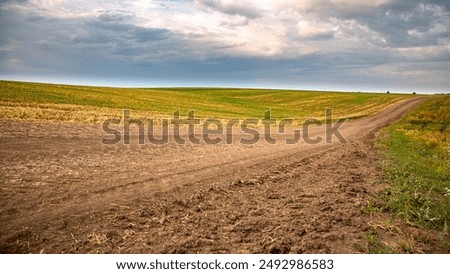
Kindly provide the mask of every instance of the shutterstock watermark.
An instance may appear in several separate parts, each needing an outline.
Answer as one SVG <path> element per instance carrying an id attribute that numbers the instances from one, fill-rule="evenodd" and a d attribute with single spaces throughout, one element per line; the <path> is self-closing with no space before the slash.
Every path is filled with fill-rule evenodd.
<path id="1" fill-rule="evenodd" d="M 195 111 L 190 111 L 186 117 L 182 117 L 179 111 L 174 112 L 172 118 L 163 118 L 158 125 L 155 119 L 148 119 L 132 118 L 130 110 L 124 110 L 122 119 L 112 118 L 105 120 L 102 124 L 102 129 L 107 136 L 102 139 L 103 144 L 112 145 L 121 143 L 130 145 L 133 125 L 137 131 L 137 144 L 143 144 L 148 143 L 158 145 L 166 144 L 172 141 L 178 144 L 199 144 L 203 142 L 207 144 L 232 144 L 237 143 L 247 145 L 252 145 L 263 141 L 269 144 L 275 144 L 282 141 L 286 144 L 295 144 L 302 141 L 307 144 L 333 143 L 333 136 L 341 143 L 348 143 L 339 130 L 346 120 L 342 118 L 333 123 L 333 116 L 332 109 L 325 109 L 325 122 L 315 118 L 306 119 L 300 126 L 295 126 L 295 119 L 275 119 L 271 117 L 271 110 L 266 111 L 260 119 L 253 118 L 245 119 L 230 119 L 226 121 L 214 118 L 202 119 L 196 118 Z M 324 131 L 324 136 L 311 134 L 311 127 L 322 127 Z"/>

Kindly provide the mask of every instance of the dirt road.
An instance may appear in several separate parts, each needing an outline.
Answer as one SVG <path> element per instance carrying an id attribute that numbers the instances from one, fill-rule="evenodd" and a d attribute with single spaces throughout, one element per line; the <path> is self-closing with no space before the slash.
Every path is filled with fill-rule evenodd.
<path id="1" fill-rule="evenodd" d="M 373 147 L 377 131 L 405 114 L 425 99 L 417 98 L 398 103 L 373 116 L 344 123 L 339 130 L 348 142 L 319 143 L 312 145 L 301 142 L 291 145 L 284 144 L 282 135 L 276 137 L 278 144 L 268 144 L 262 140 L 254 145 L 230 144 L 179 145 L 172 142 L 164 145 L 138 144 L 132 139 L 131 144 L 105 145 L 100 142 L 106 136 L 99 126 L 49 123 L 0 121 L 0 252 L 5 253 L 217 253 L 345 253 L 364 252 L 364 238 L 370 227 L 361 209 L 376 187 L 374 183 L 381 175 L 379 159 Z M 325 136 L 325 126 L 311 126 L 310 137 Z M 243 137 L 236 133 L 235 138 Z"/>

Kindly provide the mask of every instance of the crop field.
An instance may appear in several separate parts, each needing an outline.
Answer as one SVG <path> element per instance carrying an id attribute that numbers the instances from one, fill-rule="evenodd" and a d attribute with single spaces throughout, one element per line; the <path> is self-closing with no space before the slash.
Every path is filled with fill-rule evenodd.
<path id="1" fill-rule="evenodd" d="M 413 97 L 412 95 L 365 93 L 333 92 L 282 90 L 240 89 L 210 88 L 160 88 L 156 89 L 138 88 L 119 88 L 76 86 L 30 83 L 0 81 L 0 118 L 31 120 L 47 120 L 68 121 L 88 123 L 97 123 L 110 116 L 120 116 L 122 109 L 130 109 L 136 116 L 144 118 L 151 117 L 157 118 L 170 116 L 173 112 L 180 110 L 181 115 L 185 115 L 190 111 L 194 109 L 197 117 L 206 118 L 262 118 L 265 111 L 270 109 L 273 118 L 293 118 L 301 120 L 309 118 L 324 119 L 324 108 L 332 108 L 336 118 L 356 118 L 375 113 L 398 101 Z"/>

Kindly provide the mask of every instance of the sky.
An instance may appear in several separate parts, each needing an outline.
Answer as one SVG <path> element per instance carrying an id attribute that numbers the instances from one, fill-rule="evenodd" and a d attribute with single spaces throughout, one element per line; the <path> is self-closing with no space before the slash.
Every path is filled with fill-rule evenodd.
<path id="1" fill-rule="evenodd" d="M 299 0 L 295 1 L 283 0 L 236 1 L 222 0 L 120 1 L 80 0 L 0 0 L 0 79 L 95 85 L 122 86 L 182 86 L 251 87 L 301 89 L 431 93 L 450 92 L 450 0 Z"/>

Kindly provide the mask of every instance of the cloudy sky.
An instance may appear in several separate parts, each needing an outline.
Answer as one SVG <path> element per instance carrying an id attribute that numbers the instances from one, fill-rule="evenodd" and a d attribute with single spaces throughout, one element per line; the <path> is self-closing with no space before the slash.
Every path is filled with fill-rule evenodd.
<path id="1" fill-rule="evenodd" d="M 173 0 L 169 1 L 149 0 L 130 1 L 70 0 L 0 0 L 0 79 L 9 79 L 86 84 L 142 86 L 232 86 L 334 90 L 450 92 L 450 0 L 299 0 L 295 1 L 283 0 L 236 1 L 222 0 Z"/>

